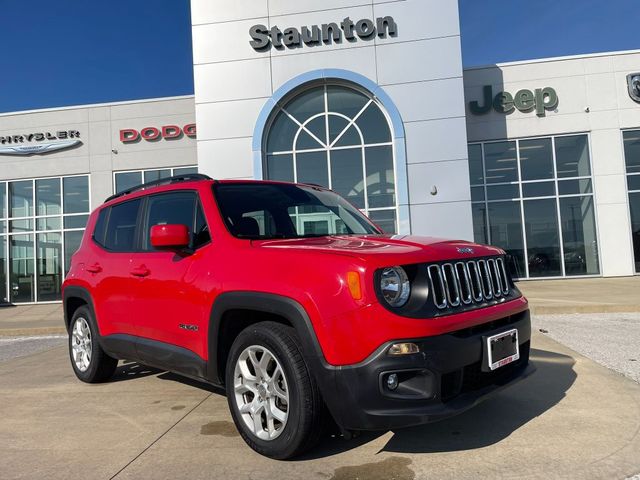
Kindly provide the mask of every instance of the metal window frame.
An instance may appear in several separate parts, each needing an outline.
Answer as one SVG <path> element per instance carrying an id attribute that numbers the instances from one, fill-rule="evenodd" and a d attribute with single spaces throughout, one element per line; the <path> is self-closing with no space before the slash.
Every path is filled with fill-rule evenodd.
<path id="1" fill-rule="evenodd" d="M 598 209 L 595 194 L 591 137 L 590 132 L 570 132 L 557 134 L 526 137 L 508 138 L 469 142 L 468 145 L 481 145 L 481 151 L 484 184 L 473 184 L 469 187 L 484 187 L 484 201 L 471 201 L 472 204 L 483 204 L 485 209 L 485 226 L 489 243 L 493 243 L 491 228 L 489 218 L 489 207 L 491 203 L 518 202 L 520 207 L 520 219 L 521 223 L 524 255 L 525 276 L 517 279 L 522 280 L 556 279 L 563 278 L 593 278 L 602 276 L 602 259 L 600 253 L 600 234 L 598 220 Z M 594 215 L 597 250 L 598 274 L 573 275 L 567 276 L 564 258 L 564 235 L 560 207 L 560 199 L 572 197 L 591 197 Z M 556 207 L 557 223 L 560 246 L 561 275 L 557 276 L 534 277 L 530 276 L 528 261 L 528 244 L 526 236 L 526 226 L 524 212 L 524 201 L 541 199 L 554 199 Z M 560 137 L 586 136 L 588 153 L 590 176 L 558 177 L 557 172 L 556 147 L 556 139 Z M 553 169 L 553 178 L 549 179 L 522 180 L 521 169 L 520 146 L 521 141 L 541 139 L 551 138 Z M 508 182 L 486 183 L 485 144 L 504 143 L 506 142 L 515 142 L 518 180 L 514 182 Z M 568 180 L 592 180 L 591 193 L 565 194 L 559 194 L 559 183 Z M 523 184 L 554 182 L 555 196 L 523 197 Z M 488 200 L 487 186 L 514 185 L 518 185 L 518 198 L 511 198 Z M 636 128 L 626 130 L 640 130 Z M 640 175 L 639 172 L 632 175 Z"/>

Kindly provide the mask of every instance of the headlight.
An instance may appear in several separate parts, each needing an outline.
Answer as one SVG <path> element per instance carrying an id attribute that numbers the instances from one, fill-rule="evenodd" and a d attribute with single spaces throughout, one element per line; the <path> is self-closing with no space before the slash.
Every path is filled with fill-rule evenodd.
<path id="1" fill-rule="evenodd" d="M 395 307 L 401 307 L 408 301 L 411 289 L 409 280 L 405 270 L 401 267 L 392 267 L 383 269 L 380 279 L 380 290 L 383 297 L 390 306 Z"/>

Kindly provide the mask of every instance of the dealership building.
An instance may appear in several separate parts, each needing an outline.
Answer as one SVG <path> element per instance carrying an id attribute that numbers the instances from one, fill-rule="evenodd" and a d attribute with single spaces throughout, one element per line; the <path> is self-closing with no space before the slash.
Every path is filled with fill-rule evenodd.
<path id="1" fill-rule="evenodd" d="M 82 235 L 88 212 L 111 194 L 145 181 L 197 171 L 218 178 L 287 180 L 325 185 L 345 196 L 387 232 L 460 238 L 498 245 L 509 253 L 512 272 L 520 279 L 632 275 L 640 273 L 640 50 L 517 62 L 462 70 L 458 8 L 456 0 L 325 0 L 247 0 L 243 2 L 191 1 L 195 96 L 0 114 L 0 299 L 13 303 L 59 301 L 61 281 Z M 304 231 L 329 234 L 335 226 L 322 219 L 309 219 Z"/>

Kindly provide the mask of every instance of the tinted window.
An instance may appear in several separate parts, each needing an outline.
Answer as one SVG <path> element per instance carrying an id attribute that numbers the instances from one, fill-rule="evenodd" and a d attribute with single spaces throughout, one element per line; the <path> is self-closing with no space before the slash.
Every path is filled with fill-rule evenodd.
<path id="1" fill-rule="evenodd" d="M 141 203 L 141 199 L 134 200 L 119 204 L 111 207 L 104 245 L 107 248 L 116 252 L 122 252 L 133 251 L 135 246 L 135 242 L 136 224 L 139 210 Z"/>
<path id="2" fill-rule="evenodd" d="M 193 247 L 198 248 L 208 243 L 211 239 L 209 230 L 204 213 L 201 206 L 199 202 L 195 202 L 197 203 L 196 207 L 195 226 L 194 230 Z"/>
<path id="3" fill-rule="evenodd" d="M 109 208 L 101 210 L 95 225 L 93 237 L 96 242 L 104 246 L 107 219 L 108 217 Z"/>
<path id="4" fill-rule="evenodd" d="M 150 240 L 150 230 L 152 226 L 158 225 L 179 224 L 187 226 L 191 235 L 193 234 L 194 214 L 196 195 L 192 192 L 178 192 L 152 196 L 148 198 L 147 219 L 144 234 L 145 238 L 144 243 L 146 250 L 153 250 Z"/>

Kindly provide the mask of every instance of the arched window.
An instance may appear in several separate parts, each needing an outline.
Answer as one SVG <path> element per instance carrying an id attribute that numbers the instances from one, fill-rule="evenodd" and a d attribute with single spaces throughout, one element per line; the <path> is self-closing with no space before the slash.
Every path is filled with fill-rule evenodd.
<path id="1" fill-rule="evenodd" d="M 397 231 L 396 221 L 397 205 L 394 171 L 394 150 L 392 130 L 387 116 L 372 95 L 360 89 L 342 84 L 324 84 L 305 88 L 284 99 L 272 113 L 266 129 L 263 157 L 264 178 L 268 179 L 318 184 L 330 188 L 343 196 L 372 219 L 386 232 L 393 233 Z"/>

